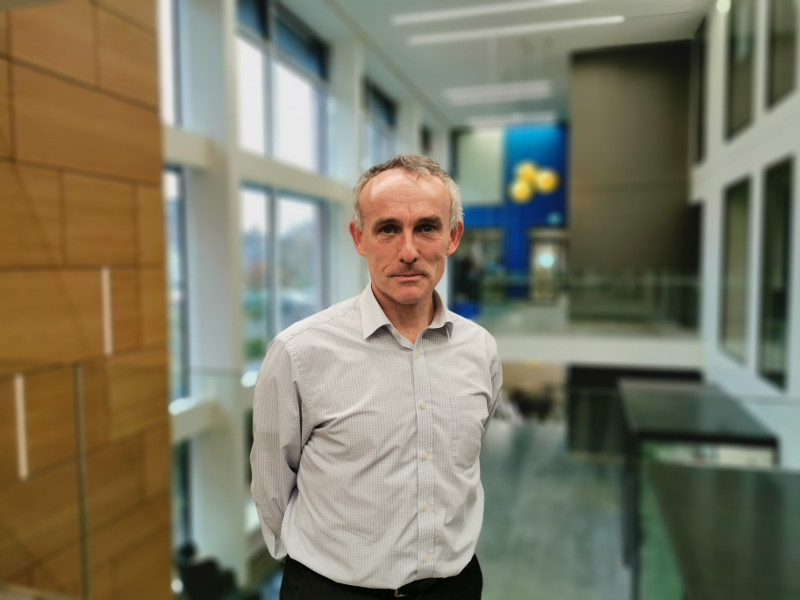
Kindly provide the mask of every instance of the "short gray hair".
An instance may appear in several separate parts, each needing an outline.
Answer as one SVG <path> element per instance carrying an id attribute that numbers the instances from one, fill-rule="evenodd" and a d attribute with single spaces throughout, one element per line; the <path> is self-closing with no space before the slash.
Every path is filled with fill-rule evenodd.
<path id="1" fill-rule="evenodd" d="M 401 169 L 407 172 L 423 177 L 439 179 L 446 185 L 451 199 L 450 218 L 449 226 L 451 230 L 455 228 L 459 222 L 463 220 L 463 212 L 459 187 L 444 169 L 434 160 L 425 156 L 413 154 L 400 154 L 389 160 L 374 166 L 362 174 L 353 190 L 353 220 L 357 230 L 362 230 L 363 224 L 360 202 L 360 196 L 367 183 L 379 174 L 392 169 Z"/>

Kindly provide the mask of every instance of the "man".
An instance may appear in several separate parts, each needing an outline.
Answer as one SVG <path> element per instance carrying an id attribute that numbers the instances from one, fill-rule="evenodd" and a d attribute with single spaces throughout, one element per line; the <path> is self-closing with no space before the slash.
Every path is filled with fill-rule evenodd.
<path id="1" fill-rule="evenodd" d="M 436 162 L 422 156 L 402 155 L 366 171 L 354 189 L 354 218 L 349 227 L 357 252 L 367 259 L 371 281 L 362 294 L 292 325 L 272 340 L 257 381 L 254 406 L 254 442 L 251 455 L 253 491 L 268 549 L 277 560 L 287 556 L 280 598 L 329 600 L 392 597 L 471 600 L 481 597 L 482 577 L 474 551 L 482 523 L 483 499 L 479 467 L 481 440 L 499 396 L 502 376 L 494 339 L 481 327 L 448 311 L 434 289 L 464 232 L 458 187 Z"/>

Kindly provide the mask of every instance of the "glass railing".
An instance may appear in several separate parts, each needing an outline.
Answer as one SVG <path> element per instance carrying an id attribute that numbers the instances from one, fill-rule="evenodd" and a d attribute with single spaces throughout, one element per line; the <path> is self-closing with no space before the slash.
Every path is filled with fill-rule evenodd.
<path id="1" fill-rule="evenodd" d="M 0 363 L 0 599 L 123 598 L 162 598 L 182 590 L 190 598 L 188 591 L 214 584 L 209 575 L 226 591 L 242 591 L 250 584 L 249 557 L 262 547 L 257 518 L 253 524 L 247 456 L 251 442 L 252 384 L 236 369 L 198 369 L 187 374 L 192 396 L 169 402 L 169 375 L 164 352 L 136 352 L 79 364 Z M 212 517 L 193 523 L 192 490 L 216 509 Z M 213 531 L 217 521 L 241 524 L 231 543 Z M 225 556 L 221 548 L 241 545 L 240 557 Z M 206 481 L 191 480 L 191 471 L 205 468 Z M 197 538 L 204 542 L 192 557 L 190 545 Z M 196 562 L 202 562 L 202 574 L 192 568 Z M 232 514 L 225 515 L 227 499 Z M 244 556 L 245 566 L 234 563 Z"/>
<path id="2" fill-rule="evenodd" d="M 522 597 L 522 590 L 550 590 L 550 597 L 607 598 L 654 600 L 681 598 L 794 598 L 800 588 L 796 564 L 800 546 L 800 523 L 795 512 L 800 500 L 800 397 L 733 396 L 699 382 L 641 384 L 636 398 L 615 387 L 564 386 L 547 381 L 525 381 L 513 371 L 504 389 L 505 401 L 485 437 L 482 458 L 482 475 L 486 498 L 484 529 L 478 545 L 485 581 L 484 599 Z"/>
<path id="3" fill-rule="evenodd" d="M 485 273 L 468 285 L 463 282 L 452 295 L 451 305 L 456 312 L 477 320 L 492 331 L 500 333 L 547 333 L 572 331 L 677 335 L 697 333 L 700 293 L 699 278 L 695 275 L 671 273 L 613 273 L 609 272 L 547 273 L 533 276 L 529 274 Z"/>
<path id="4" fill-rule="evenodd" d="M 641 598 L 661 599 L 692 585 L 695 571 L 686 571 L 685 552 L 719 552 L 726 556 L 724 532 L 705 528 L 703 541 L 688 537 L 680 523 L 701 524 L 703 514 L 688 510 L 722 485 L 727 494 L 716 510 L 724 510 L 731 523 L 746 522 L 756 547 L 776 561 L 800 539 L 780 537 L 778 529 L 748 522 L 749 515 L 779 513 L 800 487 L 800 398 L 733 397 L 708 387 L 693 406 L 665 400 L 657 385 L 644 395 L 643 406 L 654 410 L 656 425 L 673 429 L 655 432 L 634 451 L 631 444 L 631 406 L 617 388 L 564 385 L 564 368 L 540 369 L 535 377 L 508 364 L 502 402 L 484 439 L 481 461 L 485 504 L 484 524 L 477 551 L 484 572 L 485 600 L 508 600 L 534 588 L 549 591 L 549 597 L 630 599 L 635 588 Z M 0 417 L 0 600 L 112 597 L 157 597 L 167 586 L 191 599 L 193 590 L 192 557 L 179 557 L 171 548 L 189 549 L 191 540 L 206 540 L 218 522 L 237 523 L 230 534 L 253 559 L 244 573 L 231 566 L 236 558 L 206 542 L 201 553 L 216 564 L 216 576 L 241 590 L 267 589 L 266 581 L 278 566 L 264 557 L 264 548 L 248 496 L 247 456 L 251 441 L 252 376 L 228 369 L 201 369 L 188 374 L 193 396 L 168 403 L 167 365 L 115 358 L 98 364 L 62 365 L 3 364 L 0 373 L 0 395 L 5 412 Z M 626 559 L 627 524 L 635 506 L 639 533 Z M 170 451 L 190 439 L 191 453 L 174 461 L 169 483 Z M 213 508 L 214 518 L 192 523 L 198 503 Z M 776 567 L 761 566 L 779 583 L 792 574 Z M 624 492 L 635 472 L 639 493 L 632 500 Z M 199 468 L 209 481 L 186 482 Z M 664 506 L 677 506 L 687 512 L 665 511 Z M 707 427 L 705 437 L 696 435 L 697 428 Z M 798 519 L 784 524 L 790 533 Z M 666 468 L 653 475 L 653 464 Z M 783 598 L 769 593 L 754 597 Z"/>

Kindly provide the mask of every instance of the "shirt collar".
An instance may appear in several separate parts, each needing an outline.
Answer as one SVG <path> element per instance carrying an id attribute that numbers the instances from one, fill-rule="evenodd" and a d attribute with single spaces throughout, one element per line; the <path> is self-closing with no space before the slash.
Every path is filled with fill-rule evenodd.
<path id="1" fill-rule="evenodd" d="M 361 314 L 363 339 L 367 339 L 379 329 L 385 326 L 394 327 L 383 311 L 374 295 L 369 282 L 358 298 Z M 448 336 L 451 336 L 454 322 L 453 315 L 443 303 L 435 289 L 433 293 L 435 308 L 434 316 L 428 329 L 439 329 L 444 328 Z"/>

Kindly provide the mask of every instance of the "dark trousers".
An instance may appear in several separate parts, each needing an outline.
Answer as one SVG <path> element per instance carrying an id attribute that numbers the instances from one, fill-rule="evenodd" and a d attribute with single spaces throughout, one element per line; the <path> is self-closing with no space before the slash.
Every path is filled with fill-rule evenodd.
<path id="1" fill-rule="evenodd" d="M 280 600 L 369 600 L 382 597 L 393 598 L 392 592 L 387 590 L 375 590 L 340 584 L 329 579 L 313 571 L 304 565 L 287 556 L 280 595 Z M 474 555 L 469 564 L 456 576 L 441 579 L 432 587 L 417 595 L 408 596 L 408 600 L 480 600 L 483 583 L 482 573 L 477 559 Z"/>

